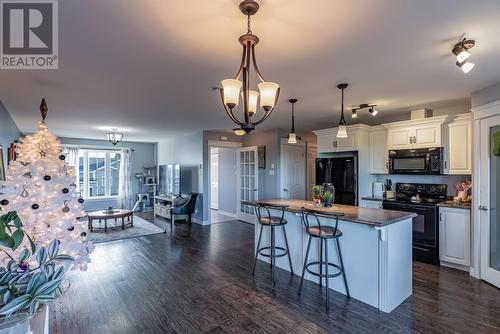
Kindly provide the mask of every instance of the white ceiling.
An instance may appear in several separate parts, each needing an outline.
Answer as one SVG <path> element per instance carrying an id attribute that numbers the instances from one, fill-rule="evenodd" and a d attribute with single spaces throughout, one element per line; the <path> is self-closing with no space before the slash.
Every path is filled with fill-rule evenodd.
<path id="1" fill-rule="evenodd" d="M 218 93 L 211 90 L 223 79 L 234 75 L 240 60 L 239 36 L 245 32 L 246 21 L 238 9 L 238 0 L 182 0 L 148 0 L 134 1 L 112 0 L 65 0 L 59 2 L 60 32 L 59 70 L 34 71 L 6 70 L 0 72 L 0 98 L 23 132 L 33 132 L 39 119 L 38 106 L 42 97 L 46 97 L 49 105 L 48 125 L 58 136 L 96 138 L 103 138 L 106 131 L 115 126 L 125 133 L 125 140 L 154 141 L 181 132 L 215 129 L 230 129 L 234 127 L 223 111 Z M 341 82 L 351 83 L 345 94 L 346 106 L 364 103 L 378 103 L 381 116 L 395 115 L 414 106 L 469 97 L 471 92 L 500 81 L 500 0 L 420 0 L 260 0 L 261 9 L 253 20 L 253 31 L 262 40 L 257 48 L 257 61 L 265 77 L 280 84 L 282 92 L 278 108 L 260 128 L 288 127 L 290 114 L 287 98 L 297 97 L 297 127 L 303 129 L 325 128 L 339 123 L 340 95 L 336 85 Z M 450 50 L 463 33 L 477 41 L 471 57 L 476 66 L 467 76 L 460 71 Z M 369 117 L 366 111 L 360 121 Z"/>

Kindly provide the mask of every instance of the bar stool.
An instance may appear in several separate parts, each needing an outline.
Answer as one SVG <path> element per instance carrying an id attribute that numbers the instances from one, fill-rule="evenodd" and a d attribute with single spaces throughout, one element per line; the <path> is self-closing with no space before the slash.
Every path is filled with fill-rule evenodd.
<path id="1" fill-rule="evenodd" d="M 252 270 L 252 274 L 254 276 L 257 259 L 259 254 L 263 256 L 271 258 L 272 277 L 273 287 L 276 283 L 275 276 L 275 259 L 279 257 L 288 256 L 291 274 L 293 275 L 293 269 L 285 227 L 287 222 L 284 218 L 285 209 L 289 206 L 287 205 L 277 205 L 254 202 L 255 212 L 258 220 L 261 226 Z M 261 239 L 264 226 L 265 227 L 270 227 L 271 231 L 270 246 L 260 247 Z M 275 228 L 280 226 L 283 228 L 283 232 L 286 248 L 276 246 L 275 239 L 276 235 Z M 274 210 L 281 211 L 281 216 L 272 216 L 270 210 Z M 265 208 L 267 215 L 261 215 Z M 276 255 L 276 250 L 283 251 Z M 265 253 L 264 251 L 269 251 L 269 253 Z"/>
<path id="2" fill-rule="evenodd" d="M 315 276 L 320 277 L 320 287 L 322 284 L 322 278 L 325 278 L 326 284 L 326 310 L 328 313 L 329 307 L 329 278 L 336 277 L 342 275 L 348 298 L 350 295 L 345 273 L 341 250 L 339 242 L 339 238 L 342 236 L 342 232 L 338 228 L 338 220 L 343 214 L 334 212 L 328 213 L 311 209 L 301 208 L 301 213 L 302 219 L 306 232 L 309 236 L 302 274 L 298 294 L 301 295 L 305 271 Z M 312 238 L 319 238 L 320 242 L 320 261 L 307 262 Z M 327 240 L 335 240 L 339 261 L 339 265 L 334 264 L 329 262 L 328 255 Z M 321 224 L 318 217 L 334 220 L 334 226 L 326 226 Z M 309 267 L 315 265 L 319 265 L 319 273 L 310 270 Z M 329 273 L 329 267 L 334 267 L 335 273 Z M 323 247 L 325 258 L 323 262 Z M 326 272 L 323 275 L 323 265 Z M 309 223 L 311 219 L 313 224 Z"/>

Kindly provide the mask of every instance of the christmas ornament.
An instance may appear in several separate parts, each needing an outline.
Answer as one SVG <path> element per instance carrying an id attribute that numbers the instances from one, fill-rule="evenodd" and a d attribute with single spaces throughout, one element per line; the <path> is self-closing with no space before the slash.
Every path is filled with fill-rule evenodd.
<path id="1" fill-rule="evenodd" d="M 73 226 L 71 226 L 67 228 L 68 231 L 72 231 L 76 228 Z"/>
<path id="2" fill-rule="evenodd" d="M 90 254 L 94 248 L 91 242 L 86 240 L 86 222 L 76 219 L 84 214 L 81 207 L 80 195 L 75 188 L 65 186 L 76 182 L 75 173 L 71 176 L 66 173 L 68 169 L 65 155 L 62 152 L 62 145 L 48 129 L 45 120 L 48 109 L 44 99 L 40 107 L 42 119 L 35 133 L 22 138 L 17 146 L 17 159 L 11 162 L 7 171 L 0 202 L 3 211 L 16 211 L 21 219 L 24 231 L 31 236 L 37 247 L 46 246 L 54 240 L 60 240 L 59 252 L 73 257 L 75 261 L 67 263 L 74 269 L 85 270 L 90 260 Z M 22 244 L 10 255 L 18 258 L 22 249 L 31 247 L 26 237 Z M 0 252 L 0 265 L 6 265 L 10 259 L 4 252 Z M 32 257 L 25 261 L 31 265 L 36 264 L 36 259 Z"/>
<path id="3" fill-rule="evenodd" d="M 77 203 L 84 203 L 84 199 L 81 197 L 80 198 L 79 197 L 77 201 L 79 202 Z"/>

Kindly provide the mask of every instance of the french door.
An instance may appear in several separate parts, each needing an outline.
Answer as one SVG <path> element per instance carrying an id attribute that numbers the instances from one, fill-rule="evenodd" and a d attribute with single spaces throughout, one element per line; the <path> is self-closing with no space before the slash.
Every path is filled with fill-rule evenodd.
<path id="1" fill-rule="evenodd" d="M 481 235 L 481 278 L 495 286 L 500 287 L 500 115 L 481 120 L 480 129 L 481 142 L 480 147 L 480 175 L 479 206 L 478 204 Z"/>
<path id="2" fill-rule="evenodd" d="M 258 200 L 258 149 L 256 145 L 251 147 L 240 148 L 236 151 L 238 167 L 237 170 L 237 213 L 238 219 L 251 223 L 254 223 L 255 218 L 254 207 L 243 203 L 245 201 L 253 201 Z"/>

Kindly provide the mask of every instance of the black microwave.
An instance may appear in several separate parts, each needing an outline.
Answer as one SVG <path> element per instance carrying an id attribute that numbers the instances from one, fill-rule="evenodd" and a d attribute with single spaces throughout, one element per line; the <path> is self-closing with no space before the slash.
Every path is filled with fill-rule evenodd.
<path id="1" fill-rule="evenodd" d="M 397 150 L 389 150 L 389 174 L 428 174 L 437 175 L 442 174 L 443 168 L 443 148 L 431 148 L 427 149 Z"/>

